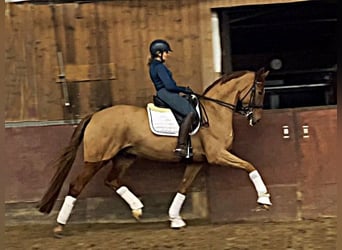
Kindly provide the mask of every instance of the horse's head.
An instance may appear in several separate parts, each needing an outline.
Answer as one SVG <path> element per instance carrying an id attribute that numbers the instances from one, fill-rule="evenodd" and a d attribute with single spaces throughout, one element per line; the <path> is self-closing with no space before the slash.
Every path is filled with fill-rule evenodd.
<path id="1" fill-rule="evenodd" d="M 238 100 L 240 104 L 238 108 L 240 113 L 242 113 L 246 116 L 249 121 L 249 123 L 252 127 L 254 125 L 261 119 L 262 115 L 265 91 L 264 86 L 265 80 L 270 71 L 264 71 L 264 68 L 260 68 L 255 74 L 254 80 L 246 91 L 245 93 L 241 93 L 242 97 Z"/>
<path id="2" fill-rule="evenodd" d="M 198 95 L 199 97 L 235 111 L 247 117 L 251 126 L 255 125 L 260 120 L 262 116 L 264 97 L 265 92 L 264 87 L 265 80 L 269 72 L 261 68 L 257 72 L 245 71 L 237 71 L 230 74 L 226 74 L 216 80 L 208 87 L 206 89 L 202 95 Z"/>

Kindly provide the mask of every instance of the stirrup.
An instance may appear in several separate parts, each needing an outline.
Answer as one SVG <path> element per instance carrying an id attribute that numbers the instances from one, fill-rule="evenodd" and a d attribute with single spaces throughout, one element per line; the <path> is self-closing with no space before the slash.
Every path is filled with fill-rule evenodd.
<path id="1" fill-rule="evenodd" d="M 174 154 L 175 152 L 177 156 L 182 157 L 186 157 L 187 155 L 187 150 L 188 149 L 184 148 L 179 147 L 179 148 L 174 149 Z"/>

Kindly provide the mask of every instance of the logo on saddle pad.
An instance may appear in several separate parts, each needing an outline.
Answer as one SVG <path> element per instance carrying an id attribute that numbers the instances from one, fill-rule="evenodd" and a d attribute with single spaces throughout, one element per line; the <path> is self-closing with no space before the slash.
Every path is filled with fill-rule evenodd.
<path id="1" fill-rule="evenodd" d="M 161 107 L 159 107 L 152 103 L 148 103 L 147 106 L 147 110 L 149 121 L 150 128 L 153 133 L 158 135 L 171 136 L 178 136 L 179 129 L 179 125 L 175 116 L 171 110 L 172 109 Z M 190 134 L 191 135 L 192 135 L 196 134 L 200 127 L 200 123 L 199 121 L 197 125 Z M 198 101 L 195 107 L 195 108 L 199 118 L 200 118 L 200 114 L 199 103 Z M 194 98 L 198 98 L 195 95 Z"/>

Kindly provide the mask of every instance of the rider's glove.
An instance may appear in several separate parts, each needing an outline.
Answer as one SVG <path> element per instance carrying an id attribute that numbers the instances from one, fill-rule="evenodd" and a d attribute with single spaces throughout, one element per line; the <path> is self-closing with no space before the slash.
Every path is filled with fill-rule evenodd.
<path id="1" fill-rule="evenodd" d="M 193 94 L 194 93 L 192 89 L 190 87 L 186 87 L 185 89 L 185 93 L 188 94 Z"/>

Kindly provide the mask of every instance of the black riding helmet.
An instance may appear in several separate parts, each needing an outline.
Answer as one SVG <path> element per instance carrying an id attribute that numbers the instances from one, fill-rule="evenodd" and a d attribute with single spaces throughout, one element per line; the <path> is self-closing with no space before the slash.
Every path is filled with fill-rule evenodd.
<path id="1" fill-rule="evenodd" d="M 154 40 L 150 45 L 150 52 L 153 57 L 157 56 L 157 53 L 169 52 L 170 51 L 172 52 L 171 48 L 168 42 L 164 40 L 160 39 L 156 39 L 158 40 Z"/>

